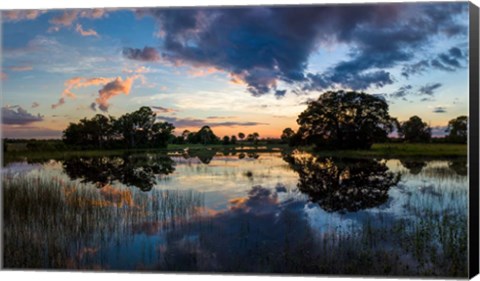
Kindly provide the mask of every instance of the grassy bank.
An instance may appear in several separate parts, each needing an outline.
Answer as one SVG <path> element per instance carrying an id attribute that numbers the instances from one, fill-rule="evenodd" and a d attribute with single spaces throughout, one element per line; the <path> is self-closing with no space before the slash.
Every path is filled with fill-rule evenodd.
<path id="1" fill-rule="evenodd" d="M 468 150 L 467 145 L 463 144 L 425 144 L 395 143 L 382 143 L 380 144 L 374 144 L 370 150 L 326 150 L 314 151 L 312 147 L 302 147 L 303 150 L 314 153 L 321 156 L 348 157 L 352 158 L 373 157 L 398 158 L 405 157 L 466 157 Z"/>
<path id="2" fill-rule="evenodd" d="M 248 145 L 217 145 L 185 144 L 181 145 L 177 144 L 171 144 L 167 148 L 126 150 L 122 149 L 116 150 L 67 150 L 45 151 L 7 151 L 3 157 L 4 163 L 27 160 L 35 162 L 46 161 L 50 159 L 66 159 L 72 157 L 79 157 L 112 156 L 121 155 L 125 153 L 156 153 L 175 154 L 188 152 L 191 155 L 196 155 L 229 152 L 227 153 L 270 152 L 294 149 L 283 144 L 260 144 L 256 146 Z M 444 157 L 467 157 L 467 145 L 459 144 L 419 144 L 397 143 L 384 143 L 382 144 L 374 144 L 370 150 L 326 150 L 314 151 L 313 147 L 299 147 L 299 149 L 321 156 L 357 158 L 372 157 L 397 158 L 414 157 L 429 157 L 433 158 Z"/>

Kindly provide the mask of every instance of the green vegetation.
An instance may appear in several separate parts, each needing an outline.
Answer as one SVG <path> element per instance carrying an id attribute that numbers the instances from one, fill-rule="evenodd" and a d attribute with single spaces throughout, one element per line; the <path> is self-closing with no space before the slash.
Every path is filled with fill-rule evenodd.
<path id="1" fill-rule="evenodd" d="M 370 150 L 316 150 L 312 147 L 301 147 L 301 149 L 323 156 L 348 157 L 353 157 L 357 158 L 366 157 L 379 157 L 388 158 L 411 157 L 415 156 L 422 157 L 466 157 L 468 152 L 467 145 L 463 144 L 447 144 L 427 143 L 423 144 L 419 143 L 379 143 L 373 145 Z"/>

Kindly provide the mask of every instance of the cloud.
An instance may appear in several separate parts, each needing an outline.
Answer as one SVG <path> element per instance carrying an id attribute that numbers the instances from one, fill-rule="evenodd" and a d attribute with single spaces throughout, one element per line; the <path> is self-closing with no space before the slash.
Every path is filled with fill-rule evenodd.
<path id="1" fill-rule="evenodd" d="M 82 88 L 92 86 L 102 85 L 106 84 L 112 80 L 112 78 L 98 77 L 91 78 L 79 77 L 74 77 L 67 80 L 66 80 L 64 84 L 65 88 L 62 92 L 62 93 L 61 97 L 65 97 L 76 98 L 76 94 L 71 91 L 74 89 Z"/>
<path id="2" fill-rule="evenodd" d="M 97 111 L 96 107 L 96 103 L 94 102 L 92 102 L 89 107 L 92 111 Z"/>
<path id="3" fill-rule="evenodd" d="M 33 70 L 33 66 L 27 65 L 20 65 L 18 66 L 11 66 L 8 68 L 12 71 L 19 72 L 29 71 Z"/>
<path id="4" fill-rule="evenodd" d="M 177 112 L 177 110 L 171 108 L 167 108 L 160 106 L 150 106 L 150 108 L 152 108 L 155 112 L 160 113 L 168 113 Z"/>
<path id="5" fill-rule="evenodd" d="M 57 103 L 51 105 L 52 110 L 53 109 L 57 109 L 56 108 L 61 106 L 65 104 L 65 97 L 64 99 L 63 97 L 59 99 Z"/>
<path id="6" fill-rule="evenodd" d="M 431 133 L 432 137 L 436 138 L 441 137 L 445 137 L 447 134 L 447 130 L 448 126 L 435 126 L 431 127 Z"/>
<path id="7" fill-rule="evenodd" d="M 92 29 L 84 30 L 81 24 L 77 24 L 75 30 L 75 31 L 83 36 L 93 36 L 98 38 L 99 36 L 97 32 L 96 31 Z"/>
<path id="8" fill-rule="evenodd" d="M 434 108 L 433 111 L 435 113 L 445 113 L 447 112 L 446 107 L 438 106 Z"/>
<path id="9" fill-rule="evenodd" d="M 6 22 L 13 22 L 25 20 L 34 20 L 47 11 L 39 10 L 10 10 L 8 11 L 3 11 L 1 12 L 2 20 Z"/>
<path id="10" fill-rule="evenodd" d="M 25 139 L 29 139 L 33 138 L 38 139 L 42 139 L 61 138 L 62 134 L 62 131 L 39 127 L 24 125 L 20 126 L 12 125 L 2 125 L 2 137 L 6 138 Z"/>
<path id="11" fill-rule="evenodd" d="M 276 93 L 279 80 L 291 85 L 302 84 L 304 90 L 321 90 L 331 87 L 344 87 L 356 89 L 366 89 L 370 87 L 381 87 L 393 83 L 394 79 L 388 70 L 399 64 L 411 61 L 418 49 L 426 46 L 431 42 L 431 38 L 438 35 L 467 37 L 467 28 L 458 21 L 459 16 L 467 16 L 468 5 L 464 3 L 390 3 L 341 6 L 274 7 L 223 8 L 137 9 L 138 16 L 151 16 L 156 20 L 160 31 L 161 43 L 158 51 L 154 49 L 154 56 L 143 56 L 144 50 L 127 48 L 123 52 L 126 58 L 148 61 L 159 58 L 177 64 L 207 68 L 211 67 L 229 73 L 234 82 L 246 83 L 247 90 L 256 96 L 268 93 Z M 349 57 L 319 73 L 308 73 L 308 59 L 319 47 L 340 44 L 350 46 Z"/>
<path id="12" fill-rule="evenodd" d="M 105 112 L 108 111 L 109 105 L 108 101 L 113 97 L 123 93 L 123 94 L 128 95 L 130 92 L 133 82 L 141 76 L 137 75 L 133 75 L 135 76 L 127 77 L 124 81 L 121 77 L 117 77 L 117 78 L 104 85 L 102 89 L 99 90 L 99 97 L 95 100 L 98 105 L 99 109 Z"/>
<path id="13" fill-rule="evenodd" d="M 122 52 L 123 56 L 129 59 L 134 60 L 150 62 L 160 61 L 160 55 L 158 51 L 154 48 L 150 47 L 144 47 L 143 49 L 131 48 L 124 48 Z"/>
<path id="14" fill-rule="evenodd" d="M 390 97 L 395 98 L 403 98 L 412 93 L 411 91 L 413 87 L 410 85 L 405 85 L 401 87 L 396 91 L 390 94 Z"/>
<path id="15" fill-rule="evenodd" d="M 31 124 L 31 123 L 43 121 L 45 119 L 40 114 L 36 115 L 34 115 L 26 111 L 26 110 L 19 106 L 6 106 L 2 107 L 2 122 L 3 124 L 12 125 L 22 125 Z"/>
<path id="16" fill-rule="evenodd" d="M 435 93 L 433 92 L 442 86 L 442 84 L 440 83 L 436 83 L 432 84 L 428 84 L 424 86 L 420 87 L 419 92 L 419 93 L 423 95 L 427 95 L 431 96 Z"/>
<path id="17" fill-rule="evenodd" d="M 39 103 L 37 102 L 33 102 L 31 106 L 31 108 L 37 108 L 39 105 Z"/>
<path id="18" fill-rule="evenodd" d="M 206 120 L 202 119 L 186 118 L 181 118 L 161 116 L 157 116 L 157 119 L 165 121 L 173 124 L 176 128 L 197 127 L 209 126 L 212 127 L 229 127 L 248 126 L 269 125 L 268 123 L 252 122 L 235 122 L 231 121 L 221 122 L 210 122 Z"/>
<path id="19" fill-rule="evenodd" d="M 412 75 L 425 73 L 429 69 L 433 68 L 444 71 L 452 72 L 465 67 L 467 60 L 467 52 L 462 50 L 457 47 L 451 47 L 448 51 L 441 53 L 437 55 L 432 59 L 426 60 L 424 59 L 420 61 L 413 64 L 403 66 L 402 71 L 402 75 L 407 78 L 408 78 Z"/>
<path id="20" fill-rule="evenodd" d="M 77 9 L 69 10 L 65 11 L 58 15 L 50 19 L 49 23 L 53 25 L 47 30 L 50 32 L 55 32 L 59 31 L 63 27 L 71 27 L 79 18 L 98 19 L 103 18 L 106 14 L 106 9 L 101 9 L 98 8 L 94 9 L 89 9 L 85 10 Z M 92 30 L 88 30 L 87 32 L 93 31 L 96 35 L 96 32 Z M 80 33 L 78 29 L 78 24 L 76 30 L 76 31 Z M 80 28 L 81 30 L 81 25 Z"/>

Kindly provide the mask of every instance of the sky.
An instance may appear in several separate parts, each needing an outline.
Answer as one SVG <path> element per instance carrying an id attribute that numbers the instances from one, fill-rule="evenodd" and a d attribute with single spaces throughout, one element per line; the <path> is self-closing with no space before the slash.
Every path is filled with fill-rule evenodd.
<path id="1" fill-rule="evenodd" d="M 468 4 L 463 2 L 445 3 L 425 3 L 327 5 L 277 7 L 265 6 L 235 8 L 164 8 L 24 10 L 2 11 L 2 67 L 0 75 L 2 87 L 2 136 L 10 138 L 59 138 L 69 123 L 98 114 L 118 116 L 147 105 L 157 113 L 158 120 L 174 123 L 177 135 L 186 129 L 194 131 L 205 125 L 210 125 L 218 136 L 258 132 L 261 137 L 279 137 L 285 127 L 297 128 L 296 117 L 307 107 L 306 103 L 329 90 L 357 90 L 385 98 L 390 107 L 390 115 L 403 121 L 416 114 L 433 127 L 433 135 L 442 135 L 448 121 L 460 115 L 468 115 Z"/>

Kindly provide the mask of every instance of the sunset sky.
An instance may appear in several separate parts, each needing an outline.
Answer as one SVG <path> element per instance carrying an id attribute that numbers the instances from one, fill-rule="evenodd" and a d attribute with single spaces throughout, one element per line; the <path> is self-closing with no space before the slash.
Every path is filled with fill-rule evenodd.
<path id="1" fill-rule="evenodd" d="M 324 90 L 351 89 L 385 97 L 390 106 L 390 114 L 402 121 L 415 114 L 434 127 L 433 133 L 438 135 L 451 118 L 468 114 L 468 3 L 418 3 L 287 7 L 132 9 L 30 10 L 2 11 L 2 62 L 1 79 L 3 96 L 2 115 L 2 135 L 11 138 L 59 138 L 68 124 L 99 113 L 117 116 L 148 105 L 155 110 L 160 121 L 167 121 L 175 125 L 177 135 L 185 129 L 197 130 L 204 125 L 210 125 L 218 136 L 257 132 L 263 137 L 279 137 L 285 127 L 297 128 L 296 117 L 305 109 L 307 100 L 316 99 Z"/>

